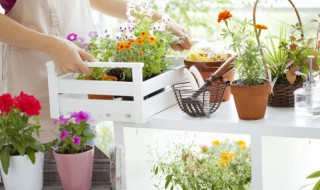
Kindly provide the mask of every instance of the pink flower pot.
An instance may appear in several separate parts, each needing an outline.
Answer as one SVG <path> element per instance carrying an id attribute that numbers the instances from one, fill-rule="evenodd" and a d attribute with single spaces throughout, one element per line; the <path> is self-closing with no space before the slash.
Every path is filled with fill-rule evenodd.
<path id="1" fill-rule="evenodd" d="M 56 161 L 58 171 L 62 185 L 63 189 L 66 190 L 88 190 L 91 188 L 92 180 L 93 163 L 94 149 L 93 147 L 90 147 L 91 149 L 85 152 L 76 154 L 60 154 L 53 151 L 54 157 Z"/>

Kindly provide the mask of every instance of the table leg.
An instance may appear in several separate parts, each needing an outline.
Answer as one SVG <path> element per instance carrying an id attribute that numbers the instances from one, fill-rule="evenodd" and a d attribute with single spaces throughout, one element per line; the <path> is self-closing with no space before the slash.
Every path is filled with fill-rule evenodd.
<path id="1" fill-rule="evenodd" d="M 251 159 L 252 177 L 252 184 L 251 189 L 254 190 L 263 190 L 263 186 L 262 169 L 262 137 L 258 135 L 252 135 L 251 138 Z"/>

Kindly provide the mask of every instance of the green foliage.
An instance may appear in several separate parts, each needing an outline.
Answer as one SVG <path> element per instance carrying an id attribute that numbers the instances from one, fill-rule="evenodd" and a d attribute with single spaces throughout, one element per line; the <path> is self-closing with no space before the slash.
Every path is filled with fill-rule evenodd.
<path id="1" fill-rule="evenodd" d="M 42 144 L 35 138 L 39 136 L 40 125 L 39 124 L 39 120 L 38 116 L 33 116 L 31 117 L 26 114 L 21 112 L 19 109 L 14 108 L 6 114 L 5 113 L 0 116 L 0 156 L 2 167 L 6 175 L 9 172 L 10 158 L 11 155 L 20 155 L 22 156 L 27 155 L 33 164 L 35 163 L 35 152 L 44 152 L 44 148 Z"/>
<path id="2" fill-rule="evenodd" d="M 112 61 L 113 58 L 116 53 L 116 44 L 115 40 L 111 40 L 108 36 L 110 34 L 106 33 L 105 35 L 107 35 L 105 37 L 99 36 L 92 36 L 90 41 L 89 43 L 85 43 L 81 41 L 74 41 L 74 43 L 85 50 L 89 53 L 93 55 L 99 62 L 105 62 Z M 77 79 L 86 79 L 88 78 L 94 80 L 102 80 L 102 77 L 106 75 L 110 68 L 94 67 L 92 68 L 91 69 L 91 75 L 89 76 L 83 75 L 85 74 L 80 74 Z"/>
<path id="3" fill-rule="evenodd" d="M 271 72 L 272 79 L 276 79 L 278 83 L 282 80 L 277 80 L 277 79 L 284 76 L 285 74 L 286 66 L 286 62 L 288 59 L 288 51 L 285 49 L 279 47 L 281 47 L 281 43 L 286 41 L 286 27 L 282 25 L 281 25 L 280 29 L 279 36 L 272 36 L 269 32 L 269 35 L 266 41 L 266 47 L 264 53 L 266 60 L 267 65 Z M 275 37 L 278 41 L 277 45 L 275 39 Z"/>
<path id="4" fill-rule="evenodd" d="M 251 176 L 250 149 L 244 144 L 226 141 L 208 146 L 203 145 L 200 150 L 193 144 L 175 144 L 167 148 L 165 152 L 160 154 L 156 151 L 152 152 L 155 156 L 154 164 L 152 171 L 155 177 L 160 180 L 160 183 L 154 185 L 159 189 L 167 189 L 174 190 L 183 189 L 187 190 L 191 189 L 196 190 L 221 189 L 228 190 L 241 190 L 250 189 Z"/>
<path id="5" fill-rule="evenodd" d="M 262 49 L 262 46 L 257 45 L 254 39 L 254 35 L 253 30 L 251 31 L 248 30 L 248 27 L 252 27 L 252 22 L 250 19 L 249 21 L 245 19 L 243 22 L 237 21 L 232 25 L 231 20 L 224 20 L 225 26 L 226 24 L 226 29 L 222 29 L 221 36 L 226 39 L 231 39 L 231 48 L 237 53 L 238 57 L 234 64 L 239 74 L 239 79 L 238 81 L 240 85 L 253 86 L 263 83 L 262 77 L 263 78 L 265 73 L 265 69 L 262 62 L 261 56 L 259 53 L 260 49 Z M 262 33 L 260 29 L 259 34 Z"/>

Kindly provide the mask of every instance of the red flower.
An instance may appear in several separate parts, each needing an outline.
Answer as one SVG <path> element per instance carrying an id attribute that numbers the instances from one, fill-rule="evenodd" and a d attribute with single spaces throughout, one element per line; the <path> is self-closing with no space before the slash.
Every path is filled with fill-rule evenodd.
<path id="1" fill-rule="evenodd" d="M 1 96 L 0 97 L 0 110 L 1 112 L 0 111 L 1 116 L 4 112 L 8 113 L 9 112 L 11 107 L 14 105 L 14 101 L 10 94 L 6 93 Z"/>
<path id="2" fill-rule="evenodd" d="M 22 91 L 18 97 L 15 97 L 15 105 L 20 111 L 25 113 L 30 116 L 37 115 L 41 114 L 40 113 L 41 106 L 40 103 L 34 96 L 26 94 Z"/>

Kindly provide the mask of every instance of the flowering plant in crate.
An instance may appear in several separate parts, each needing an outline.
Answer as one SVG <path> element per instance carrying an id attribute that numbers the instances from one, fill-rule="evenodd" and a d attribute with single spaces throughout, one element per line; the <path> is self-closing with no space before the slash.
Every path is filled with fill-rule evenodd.
<path id="1" fill-rule="evenodd" d="M 8 173 L 10 162 L 10 156 L 15 155 L 20 155 L 22 156 L 27 155 L 33 164 L 35 163 L 35 152 L 44 152 L 44 146 L 35 138 L 40 136 L 39 135 L 40 126 L 39 121 L 39 117 L 41 106 L 38 100 L 34 96 L 26 94 L 22 91 L 19 96 L 13 97 L 10 94 L 6 93 L 0 96 L 0 154 L 2 167 L 5 174 L 9 174 Z"/>
<path id="2" fill-rule="evenodd" d="M 175 39 L 173 35 L 168 30 L 167 32 L 168 26 L 167 25 L 170 20 L 169 15 L 164 15 L 159 21 L 154 21 L 152 18 L 154 11 L 148 7 L 147 3 L 128 3 L 127 9 L 128 23 L 120 26 L 121 33 L 117 36 L 117 49 L 118 51 L 115 57 L 114 61 L 133 62 L 142 62 L 145 64 L 143 70 L 143 78 L 145 79 L 160 74 L 168 69 L 168 61 L 165 60 L 165 56 L 171 44 Z M 122 75 L 123 78 L 131 78 L 131 73 L 130 69 L 124 69 Z"/>
<path id="3" fill-rule="evenodd" d="M 68 34 L 67 39 L 94 56 L 97 60 L 101 62 L 105 62 L 112 61 L 114 56 L 116 53 L 116 45 L 115 47 L 116 41 L 110 38 L 112 37 L 106 31 L 105 36 L 99 36 L 97 31 L 91 31 L 88 35 L 90 38 L 90 42 L 85 42 L 84 38 L 81 37 L 74 33 Z M 79 75 L 78 79 L 83 79 L 102 80 L 105 75 L 106 75 L 109 69 L 107 68 L 102 68 L 94 67 L 92 68 L 91 69 L 91 74 L 92 75 L 88 76 L 81 74 Z"/>
<path id="4" fill-rule="evenodd" d="M 93 139 L 95 135 L 93 130 L 90 129 L 90 125 L 93 121 L 89 114 L 83 111 L 75 112 L 70 115 L 70 117 L 66 117 L 62 115 L 56 120 L 54 122 L 55 125 L 59 125 L 59 129 L 60 133 L 59 138 L 53 141 L 53 146 L 56 147 L 56 152 L 63 154 L 74 154 L 83 152 L 87 151 L 87 146 L 86 146 L 88 141 Z"/>
<path id="5" fill-rule="evenodd" d="M 170 20 L 169 15 L 164 15 L 159 21 L 154 21 L 152 18 L 154 11 L 148 7 L 147 3 L 128 3 L 127 10 L 128 22 L 119 26 L 120 32 L 115 38 L 112 38 L 110 34 L 106 32 L 105 36 L 98 36 L 98 32 L 90 32 L 91 39 L 89 43 L 84 42 L 83 38 L 79 37 L 75 34 L 70 34 L 68 38 L 80 47 L 93 55 L 101 62 L 113 61 L 114 62 L 144 62 L 143 74 L 143 78 L 146 79 L 156 75 L 160 74 L 168 69 L 169 64 L 167 60 L 165 60 L 165 56 L 172 42 L 178 40 L 167 30 L 168 28 L 167 24 Z M 131 69 L 113 69 L 110 71 L 104 68 L 93 68 L 91 78 L 99 80 L 107 73 L 118 76 L 116 78 L 130 80 L 132 77 Z M 80 80 L 89 76 L 80 75 Z"/>
<path id="6" fill-rule="evenodd" d="M 173 147 L 168 148 L 166 152 L 162 153 L 158 153 L 152 170 L 156 178 L 160 180 L 160 183 L 154 185 L 159 189 L 181 189 L 185 190 L 190 189 L 223 189 L 227 190 L 232 189 L 250 189 L 251 173 L 250 149 L 243 140 L 240 140 L 235 142 L 231 142 L 227 140 L 222 142 L 215 140 L 210 146 L 204 145 L 198 147 L 193 143 L 188 145 L 184 144 L 174 144 Z"/>

